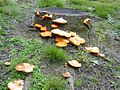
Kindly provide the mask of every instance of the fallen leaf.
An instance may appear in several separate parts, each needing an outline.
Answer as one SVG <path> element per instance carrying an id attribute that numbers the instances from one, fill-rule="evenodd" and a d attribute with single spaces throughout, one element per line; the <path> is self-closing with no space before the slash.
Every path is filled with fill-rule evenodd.
<path id="1" fill-rule="evenodd" d="M 68 72 L 66 72 L 62 74 L 63 76 L 63 77 L 67 78 L 71 77 L 71 74 Z"/>
<path id="2" fill-rule="evenodd" d="M 18 71 L 22 71 L 28 73 L 32 72 L 34 67 L 35 67 L 35 66 L 28 63 L 20 63 L 22 64 L 18 64 L 16 67 L 17 72 Z"/>
<path id="3" fill-rule="evenodd" d="M 78 63 L 78 61 L 74 60 L 70 61 L 68 61 L 68 64 L 71 65 L 71 66 L 76 68 L 81 67 L 81 63 Z"/>
<path id="4" fill-rule="evenodd" d="M 10 90 L 23 90 L 24 85 L 24 81 L 22 80 L 16 80 L 12 82 L 7 83 L 9 84 L 7 85 Z"/>
<path id="5" fill-rule="evenodd" d="M 58 29 L 54 29 L 51 31 L 54 35 L 55 34 L 61 36 L 70 37 L 72 36 L 68 33 L 62 30 Z"/>
<path id="6" fill-rule="evenodd" d="M 44 31 L 46 32 L 42 32 L 39 34 L 43 37 L 52 37 L 52 35 L 51 31 Z"/>
<path id="7" fill-rule="evenodd" d="M 68 23 L 66 22 L 68 21 L 62 18 L 59 18 L 52 21 L 55 23 L 64 24 Z"/>

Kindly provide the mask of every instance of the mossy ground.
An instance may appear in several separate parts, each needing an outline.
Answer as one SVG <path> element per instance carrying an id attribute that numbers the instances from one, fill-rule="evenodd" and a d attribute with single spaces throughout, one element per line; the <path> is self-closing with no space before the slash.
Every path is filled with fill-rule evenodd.
<path id="1" fill-rule="evenodd" d="M 92 55 L 83 51 L 78 51 L 73 54 L 69 53 L 66 54 L 70 57 L 67 58 L 65 57 L 66 53 L 66 51 L 70 51 L 68 49 L 64 50 L 62 50 L 53 46 L 52 47 L 54 48 L 49 48 L 51 53 L 51 54 L 47 52 L 43 52 L 46 47 L 40 38 L 35 38 L 28 36 L 26 36 L 30 34 L 21 35 L 17 33 L 13 34 L 13 32 L 19 32 L 16 30 L 20 30 L 20 28 L 18 28 L 20 21 L 24 27 L 25 22 L 21 22 L 23 21 L 28 19 L 28 18 L 32 19 L 33 13 L 34 8 L 31 7 L 33 3 L 32 1 L 26 0 L 24 3 L 20 2 L 12 2 L 15 0 L 0 0 L 0 17 L 3 19 L 0 19 L 0 58 L 1 62 L 0 63 L 0 89 L 3 90 L 7 90 L 7 83 L 16 79 L 26 79 L 26 77 L 30 78 L 29 83 L 30 81 L 30 85 L 29 89 L 32 90 L 47 90 L 51 89 L 56 90 L 65 90 L 65 85 L 66 81 L 62 78 L 61 79 L 61 74 L 60 74 L 63 68 L 60 71 L 57 67 L 64 67 L 60 64 L 56 66 L 55 67 L 55 63 L 53 63 L 54 68 L 49 62 L 45 63 L 46 67 L 46 72 L 42 70 L 41 69 L 44 63 L 44 60 L 48 59 L 42 54 L 44 53 L 49 57 L 49 61 L 52 62 L 52 61 L 56 62 L 54 58 L 56 58 L 60 59 L 62 64 L 69 58 L 72 59 L 76 59 L 80 62 L 82 63 L 82 68 L 73 70 L 75 71 L 70 73 L 75 76 L 75 89 L 77 90 L 81 89 L 82 90 L 86 89 L 86 88 L 91 90 L 98 89 L 106 90 L 107 89 L 119 90 L 120 88 L 119 86 L 120 82 L 120 68 L 119 63 L 114 56 L 112 57 L 111 53 L 108 47 L 110 42 L 106 38 L 106 37 L 105 33 L 111 31 L 116 32 L 119 36 L 120 34 L 120 18 L 119 14 L 120 14 L 119 10 L 120 2 L 119 0 L 113 1 L 115 0 L 94 0 L 96 1 L 88 0 L 37 0 L 37 7 L 60 7 L 75 8 L 91 13 L 91 17 L 95 16 L 99 16 L 100 20 L 95 21 L 93 26 L 95 30 L 94 29 L 94 34 L 97 35 L 98 41 L 100 42 L 96 45 L 100 46 L 103 51 L 107 55 L 107 59 L 101 58 L 99 58 Z M 15 67 L 18 63 L 22 63 L 20 62 L 28 62 L 35 65 L 35 68 L 33 72 L 29 74 L 15 71 Z M 6 67 L 3 63 L 6 61 L 11 61 L 11 65 Z M 55 77 L 54 75 L 53 77 L 54 70 L 58 70 L 54 72 L 58 72 Z M 62 53 L 56 53 L 56 50 Z M 54 84 L 53 81 L 57 81 Z M 77 50 L 76 46 L 74 49 Z M 22 29 L 27 29 L 23 27 Z M 92 44 L 94 45 L 96 42 Z M 46 76 L 49 75 L 50 77 Z M 52 57 L 55 56 L 57 57 Z M 45 73 L 48 72 L 50 73 Z"/>

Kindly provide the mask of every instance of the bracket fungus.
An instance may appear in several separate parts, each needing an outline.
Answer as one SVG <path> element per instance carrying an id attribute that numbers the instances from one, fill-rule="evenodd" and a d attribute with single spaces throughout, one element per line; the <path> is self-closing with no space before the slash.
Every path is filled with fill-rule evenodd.
<path id="1" fill-rule="evenodd" d="M 71 36 L 75 36 L 78 35 L 74 32 L 70 31 L 69 33 Z"/>
<path id="2" fill-rule="evenodd" d="M 42 32 L 39 34 L 43 37 L 52 37 L 52 35 L 51 31 L 44 31 L 46 32 Z"/>
<path id="3" fill-rule="evenodd" d="M 68 72 L 66 72 L 62 74 L 63 76 L 63 77 L 67 78 L 71 77 L 71 74 Z"/>
<path id="4" fill-rule="evenodd" d="M 66 47 L 67 45 L 67 43 L 63 42 L 58 42 L 54 45 L 60 47 Z"/>
<path id="5" fill-rule="evenodd" d="M 70 37 L 68 40 L 73 44 L 77 46 L 81 45 L 79 44 L 84 44 L 85 42 L 85 40 L 84 39 L 79 37 L 80 36 L 73 36 L 75 37 Z"/>
<path id="6" fill-rule="evenodd" d="M 7 85 L 10 90 L 23 90 L 24 85 L 24 81 L 22 80 L 16 80 L 12 82 L 7 83 L 9 84 Z"/>
<path id="7" fill-rule="evenodd" d="M 70 37 L 72 36 L 68 33 L 62 30 L 58 29 L 55 29 L 51 30 L 52 33 L 57 35 L 66 37 Z"/>
<path id="8" fill-rule="evenodd" d="M 67 22 L 68 21 L 62 18 L 59 18 L 52 21 L 55 23 L 62 24 L 66 24 Z"/>
<path id="9" fill-rule="evenodd" d="M 67 61 L 69 62 L 67 63 L 73 67 L 77 68 L 81 67 L 81 63 L 78 63 L 78 61 L 74 60 L 70 61 Z"/>
<path id="10" fill-rule="evenodd" d="M 43 19 L 48 18 L 52 19 L 53 15 L 51 13 L 50 15 L 46 14 L 43 16 L 42 16 L 41 20 L 45 20 Z"/>
<path id="11" fill-rule="evenodd" d="M 85 51 L 97 54 L 101 53 L 100 52 L 100 51 L 98 47 L 85 47 Z"/>
<path id="12" fill-rule="evenodd" d="M 84 25 L 88 28 L 90 28 L 90 24 L 91 20 L 90 18 L 86 18 L 83 22 Z"/>
<path id="13" fill-rule="evenodd" d="M 51 28 L 58 28 L 58 25 L 56 24 L 51 24 Z"/>
<path id="14" fill-rule="evenodd" d="M 35 67 L 35 66 L 28 63 L 20 63 L 22 64 L 18 64 L 16 67 L 17 72 L 18 71 L 22 71 L 28 73 L 32 72 L 34 67 Z"/>

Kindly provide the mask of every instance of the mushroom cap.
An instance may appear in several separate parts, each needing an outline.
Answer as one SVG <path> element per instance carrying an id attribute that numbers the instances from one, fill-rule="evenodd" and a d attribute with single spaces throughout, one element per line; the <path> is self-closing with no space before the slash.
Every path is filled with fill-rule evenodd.
<path id="1" fill-rule="evenodd" d="M 72 36 L 76 36 L 76 33 L 75 32 L 71 32 L 70 30 L 69 34 Z"/>
<path id="2" fill-rule="evenodd" d="M 98 47 L 85 47 L 85 50 L 89 52 L 99 54 L 100 52 Z"/>
<path id="3" fill-rule="evenodd" d="M 72 36 L 68 33 L 62 30 L 58 29 L 54 29 L 50 31 L 54 34 L 56 34 L 60 36 L 70 37 Z"/>
<path id="4" fill-rule="evenodd" d="M 89 25 L 91 21 L 91 19 L 90 18 L 86 18 L 83 22 L 84 24 Z"/>
<path id="5" fill-rule="evenodd" d="M 39 24 L 35 24 L 34 26 L 38 28 L 41 28 L 43 26 Z"/>
<path id="6" fill-rule="evenodd" d="M 79 37 L 80 36 L 73 36 L 75 37 L 70 37 L 69 40 L 70 42 L 77 46 L 81 45 L 79 44 L 84 44 L 85 42 L 85 40 L 84 39 Z"/>
<path id="7" fill-rule="evenodd" d="M 63 77 L 67 78 L 71 77 L 71 74 L 68 72 L 66 72 L 62 74 L 63 76 Z"/>
<path id="8" fill-rule="evenodd" d="M 101 57 L 105 57 L 105 55 L 101 53 L 97 54 Z"/>
<path id="9" fill-rule="evenodd" d="M 8 83 L 8 85 L 7 85 L 10 90 L 23 90 L 24 85 L 23 87 L 24 83 L 24 81 L 22 80 L 16 80 L 13 82 Z"/>
<path id="10" fill-rule="evenodd" d="M 51 28 L 58 28 L 58 25 L 57 24 L 53 24 L 52 23 Z"/>
<path id="11" fill-rule="evenodd" d="M 43 19 L 48 18 L 52 19 L 53 15 L 51 13 L 50 15 L 46 14 L 43 16 L 42 16 L 41 20 L 45 20 Z"/>
<path id="12" fill-rule="evenodd" d="M 47 27 L 45 26 L 41 26 L 40 30 L 43 31 L 47 31 Z"/>
<path id="13" fill-rule="evenodd" d="M 52 35 L 51 31 L 44 31 L 46 32 L 42 32 L 39 34 L 43 37 L 52 37 Z"/>
<path id="14" fill-rule="evenodd" d="M 70 61 L 68 61 L 69 65 L 71 65 L 71 66 L 76 68 L 81 67 L 81 63 L 78 63 L 78 61 L 74 60 Z"/>
<path id="15" fill-rule="evenodd" d="M 55 41 L 60 42 L 70 43 L 68 42 L 70 41 L 62 37 L 57 36 L 55 40 Z"/>
<path id="16" fill-rule="evenodd" d="M 36 16 L 40 16 L 40 12 L 38 11 L 36 11 L 35 14 Z"/>
<path id="17" fill-rule="evenodd" d="M 68 23 L 66 22 L 68 21 L 62 18 L 59 18 L 52 21 L 55 23 L 64 24 Z"/>
<path id="18" fill-rule="evenodd" d="M 54 45 L 60 47 L 66 47 L 67 45 L 67 43 L 63 42 L 58 42 Z"/>
<path id="19" fill-rule="evenodd" d="M 28 73 L 32 72 L 34 67 L 35 67 L 35 66 L 28 63 L 20 63 L 22 64 L 18 64 L 16 67 L 17 72 L 18 71 L 22 71 Z"/>

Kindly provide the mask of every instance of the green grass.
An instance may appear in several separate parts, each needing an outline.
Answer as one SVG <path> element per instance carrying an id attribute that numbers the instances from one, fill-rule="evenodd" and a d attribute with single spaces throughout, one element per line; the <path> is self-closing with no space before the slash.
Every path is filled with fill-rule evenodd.
<path id="1" fill-rule="evenodd" d="M 43 58 L 47 60 L 51 63 L 61 63 L 66 61 L 66 59 L 67 61 L 69 57 L 68 56 L 65 50 L 58 48 L 52 45 L 46 45 L 44 48 L 43 52 L 43 56 L 46 58 Z"/>
<path id="2" fill-rule="evenodd" d="M 38 7 L 63 7 L 64 5 L 64 0 L 37 0 L 37 3 Z"/>
<path id="3" fill-rule="evenodd" d="M 107 18 L 108 13 L 109 14 L 114 15 L 116 15 L 116 12 L 119 11 L 120 2 L 119 0 L 115 1 L 111 0 L 108 1 L 104 0 L 106 1 L 100 0 L 91 1 L 89 0 L 64 0 L 66 1 L 60 0 L 38 0 L 38 7 L 64 7 L 71 8 L 80 9 L 80 10 L 89 12 L 99 16 L 103 18 Z"/>

